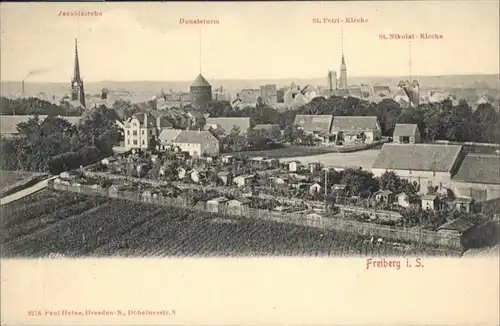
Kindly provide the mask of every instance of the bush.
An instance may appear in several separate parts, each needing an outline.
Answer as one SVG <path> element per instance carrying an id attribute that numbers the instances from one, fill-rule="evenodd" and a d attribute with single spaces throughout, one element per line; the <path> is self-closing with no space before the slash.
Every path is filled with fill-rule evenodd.
<path id="1" fill-rule="evenodd" d="M 48 162 L 49 169 L 50 173 L 54 174 L 58 174 L 62 172 L 74 169 L 80 167 L 80 159 L 78 154 L 74 152 L 65 152 L 67 153 L 60 154 L 52 157 Z"/>
<path id="2" fill-rule="evenodd" d="M 92 164 L 98 161 L 100 157 L 100 153 L 99 149 L 93 146 L 86 146 L 88 147 L 84 147 L 77 152 L 80 161 L 80 165 L 87 165 Z"/>

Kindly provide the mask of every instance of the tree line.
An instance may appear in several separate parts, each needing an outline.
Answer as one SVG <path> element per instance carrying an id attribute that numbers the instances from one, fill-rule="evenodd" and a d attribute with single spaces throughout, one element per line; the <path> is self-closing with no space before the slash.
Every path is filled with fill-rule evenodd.
<path id="1" fill-rule="evenodd" d="M 58 173 L 92 163 L 102 157 L 112 153 L 112 147 L 118 144 L 120 137 L 120 132 L 116 123 L 117 116 L 114 111 L 104 107 L 100 107 L 90 111 L 83 115 L 78 125 L 73 125 L 60 117 L 50 116 L 42 120 L 36 115 L 26 122 L 21 123 L 17 126 L 19 135 L 13 138 L 0 138 L 0 143 L 2 155 L 0 155 L 0 169 L 5 170 L 17 170 L 34 171 Z"/>

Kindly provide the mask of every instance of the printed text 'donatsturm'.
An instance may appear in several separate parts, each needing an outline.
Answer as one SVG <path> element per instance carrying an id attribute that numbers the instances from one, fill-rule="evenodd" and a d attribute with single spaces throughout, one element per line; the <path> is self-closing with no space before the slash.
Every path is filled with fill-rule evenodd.
<path id="1" fill-rule="evenodd" d="M 420 268 L 424 267 L 423 263 L 421 258 L 417 258 L 409 259 L 411 258 L 401 259 L 388 259 L 384 258 L 378 259 L 368 258 L 366 261 L 366 269 L 381 269 L 379 268 L 388 269 L 395 269 L 399 270 L 403 267 L 408 268 Z"/>
<path id="2" fill-rule="evenodd" d="M 382 33 L 377 36 L 381 40 L 412 40 L 416 39 L 427 40 L 434 40 L 443 39 L 444 35 L 443 34 L 435 33 Z"/>
<path id="3" fill-rule="evenodd" d="M 110 310 L 93 310 L 87 309 L 83 310 L 65 309 L 60 309 L 58 310 L 29 310 L 27 313 L 28 316 L 33 317 L 46 317 L 69 316 L 78 316 L 82 317 L 89 316 L 114 316 L 118 317 L 137 316 L 173 316 L 176 314 L 175 310 L 150 310 L 146 309 Z"/>
<path id="4" fill-rule="evenodd" d="M 341 17 L 343 18 L 337 17 L 314 17 L 312 20 L 313 23 L 318 24 L 342 24 L 340 23 L 349 24 L 357 24 L 368 23 L 368 18 L 362 17 Z"/>

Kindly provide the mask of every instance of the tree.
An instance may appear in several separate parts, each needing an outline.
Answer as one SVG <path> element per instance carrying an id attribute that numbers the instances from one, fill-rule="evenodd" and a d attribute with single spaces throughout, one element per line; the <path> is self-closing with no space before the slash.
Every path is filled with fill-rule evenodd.
<path id="1" fill-rule="evenodd" d="M 374 178 L 373 174 L 367 171 L 354 169 L 346 169 L 343 173 L 341 183 L 347 185 L 352 195 L 360 196 L 362 198 L 366 198 L 370 196 L 379 189 L 378 181 Z"/>
<path id="2" fill-rule="evenodd" d="M 394 193 L 399 193 L 401 190 L 402 183 L 400 178 L 395 172 L 391 171 L 387 171 L 382 174 L 378 180 L 379 182 L 379 188 L 385 190 L 389 190 L 393 192 Z"/>

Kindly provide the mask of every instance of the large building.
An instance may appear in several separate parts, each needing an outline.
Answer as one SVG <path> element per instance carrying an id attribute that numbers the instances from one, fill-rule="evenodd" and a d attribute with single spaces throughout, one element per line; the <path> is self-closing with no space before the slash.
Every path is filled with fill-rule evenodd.
<path id="1" fill-rule="evenodd" d="M 80 74 L 80 70 L 78 52 L 77 39 L 75 39 L 75 49 L 74 66 L 74 70 L 73 77 L 71 81 L 71 101 L 78 101 L 85 108 L 85 97 L 84 86 L 83 81 Z"/>
<path id="2" fill-rule="evenodd" d="M 277 92 L 277 90 L 276 85 L 265 85 L 260 87 L 260 96 L 264 102 L 265 103 L 271 106 L 273 106 L 278 103 Z"/>
<path id="3" fill-rule="evenodd" d="M 421 138 L 419 129 L 417 124 L 401 124 L 397 123 L 395 127 L 393 134 L 393 142 L 401 144 L 412 144 L 421 142 Z"/>
<path id="4" fill-rule="evenodd" d="M 460 197 L 469 197 L 477 201 L 484 201 L 499 198 L 500 196 L 500 156 L 497 154 L 490 154 L 469 153 L 465 157 L 456 174 L 452 176 L 452 185 L 455 196 Z"/>
<path id="5" fill-rule="evenodd" d="M 329 91 L 333 91 L 333 90 L 337 89 L 337 73 L 334 71 L 328 71 L 328 89 Z"/>
<path id="6" fill-rule="evenodd" d="M 215 155 L 219 154 L 219 140 L 207 131 L 189 130 L 163 129 L 159 136 L 159 149 L 164 150 L 168 148 L 173 148 L 177 147 L 180 151 L 189 153 L 193 157 L 197 157 L 205 155 Z"/>
<path id="7" fill-rule="evenodd" d="M 294 123 L 298 128 L 303 130 L 307 134 L 326 134 L 330 133 L 333 117 L 332 115 L 296 115 Z"/>
<path id="8" fill-rule="evenodd" d="M 331 133 L 335 138 L 337 144 L 347 145 L 359 142 L 364 143 L 373 143 L 381 138 L 381 128 L 376 116 L 335 116 L 332 124 Z"/>
<path id="9" fill-rule="evenodd" d="M 157 144 L 157 140 L 161 130 L 167 126 L 167 121 L 160 117 L 156 117 L 149 113 L 138 113 L 128 119 L 122 124 L 120 124 L 124 132 L 124 147 L 127 149 L 145 149 L 154 148 Z"/>
<path id="10" fill-rule="evenodd" d="M 347 78 L 347 69 L 345 61 L 344 54 L 342 53 L 341 63 L 340 72 L 339 86 L 338 88 L 346 90 L 348 89 Z"/>
<path id="11" fill-rule="evenodd" d="M 212 88 L 209 82 L 203 77 L 201 72 L 191 85 L 190 88 L 190 94 L 191 104 L 195 109 L 200 110 L 205 110 L 208 106 L 212 100 Z"/>
<path id="12" fill-rule="evenodd" d="M 420 187 L 420 191 L 425 194 L 429 186 L 449 189 L 453 189 L 452 176 L 459 170 L 462 153 L 462 145 L 424 144 L 389 144 L 384 144 L 372 166 L 372 172 L 375 176 L 379 177 L 387 171 L 391 171 L 413 183 L 416 182 Z"/>

